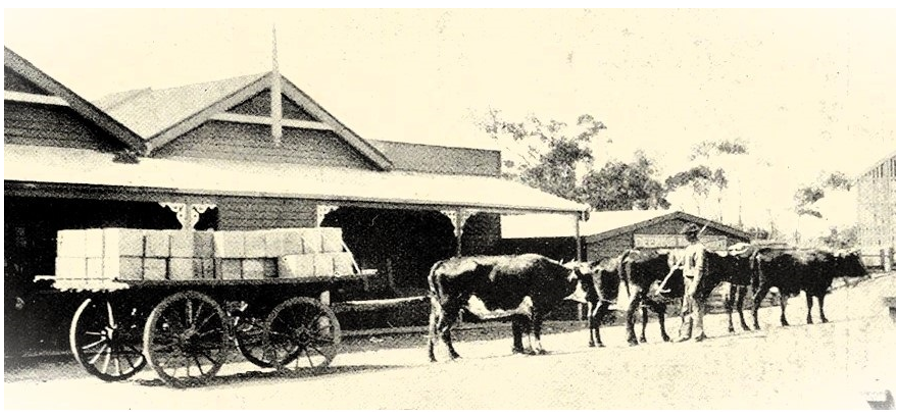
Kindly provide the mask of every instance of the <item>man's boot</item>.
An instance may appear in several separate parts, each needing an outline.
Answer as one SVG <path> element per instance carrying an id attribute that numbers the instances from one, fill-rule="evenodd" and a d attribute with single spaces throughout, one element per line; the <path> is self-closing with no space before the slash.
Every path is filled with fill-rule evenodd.
<path id="1" fill-rule="evenodd" d="M 680 336 L 677 342 L 684 342 L 691 339 L 693 326 L 693 320 L 690 316 L 687 320 L 684 320 L 680 329 Z"/>

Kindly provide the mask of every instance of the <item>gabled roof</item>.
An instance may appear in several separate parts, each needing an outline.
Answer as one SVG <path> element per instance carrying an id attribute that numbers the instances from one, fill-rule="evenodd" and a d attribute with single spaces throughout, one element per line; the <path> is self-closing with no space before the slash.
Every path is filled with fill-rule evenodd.
<path id="1" fill-rule="evenodd" d="M 136 132 L 145 140 L 150 153 L 205 122 L 215 115 L 224 112 L 269 88 L 272 80 L 269 72 L 158 90 L 148 88 L 122 92 L 106 96 L 95 102 L 106 110 L 110 115 Z M 332 127 L 336 134 L 382 170 L 389 170 L 392 166 L 390 160 L 377 149 L 348 128 L 287 79 L 280 75 L 282 93 L 320 121 Z"/>
<path id="2" fill-rule="evenodd" d="M 66 87 L 8 48 L 4 46 L 4 65 L 23 77 L 65 101 L 75 112 L 96 124 L 99 127 L 137 152 L 144 153 L 146 149 L 145 141 L 134 132 L 119 121 Z"/>
<path id="3" fill-rule="evenodd" d="M 195 195 L 223 195 L 321 200 L 325 203 L 349 202 L 368 205 L 373 203 L 407 208 L 442 209 L 468 208 L 499 213 L 563 213 L 577 216 L 586 211 L 587 206 L 551 195 L 516 182 L 489 176 L 468 176 L 400 171 L 387 172 L 333 167 L 212 159 L 145 158 L 135 164 L 114 162 L 112 154 L 80 149 L 43 147 L 38 150 L 31 146 L 5 145 L 4 179 L 7 191 L 19 184 L 29 187 L 44 184 L 48 185 L 81 186 L 124 193 L 177 193 Z"/>
<path id="4" fill-rule="evenodd" d="M 580 235 L 590 240 L 602 240 L 671 220 L 678 219 L 696 223 L 701 226 L 706 226 L 743 239 L 751 239 L 750 234 L 717 222 L 679 211 L 659 210 L 630 210 L 628 211 L 614 211 L 592 212 L 588 221 L 580 223 Z M 571 237 L 574 232 L 572 219 L 560 216 L 538 215 L 523 215 L 519 216 L 502 216 L 502 238 L 538 238 Z"/>
<path id="5" fill-rule="evenodd" d="M 146 88 L 121 92 L 105 96 L 95 101 L 98 106 L 140 135 L 144 140 L 150 140 L 171 127 L 184 121 L 217 103 L 252 85 L 259 80 L 267 78 L 267 72 L 177 87 L 156 90 L 151 88 Z M 268 85 L 268 82 L 263 82 L 262 86 Z"/>
<path id="6" fill-rule="evenodd" d="M 602 240 L 622 234 L 658 224 L 670 220 L 682 220 L 695 223 L 702 227 L 708 227 L 748 241 L 751 239 L 752 235 L 748 233 L 724 224 L 704 218 L 679 211 L 675 211 L 669 213 L 643 220 L 591 235 L 588 236 L 589 240 Z M 597 214 L 603 219 L 611 219 L 613 216 L 605 216 L 604 213 L 616 213 L 614 212 L 602 212 Z"/>

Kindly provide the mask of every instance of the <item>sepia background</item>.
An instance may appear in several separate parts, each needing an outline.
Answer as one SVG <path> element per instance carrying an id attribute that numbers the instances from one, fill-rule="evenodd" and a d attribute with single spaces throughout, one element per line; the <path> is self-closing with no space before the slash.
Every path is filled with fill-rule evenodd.
<path id="1" fill-rule="evenodd" d="M 492 121 L 566 123 L 560 133 L 573 136 L 585 130 L 578 120 L 585 114 L 604 125 L 585 145 L 593 151 L 593 160 L 577 169 L 581 176 L 610 162 L 634 162 L 637 150 L 653 163 L 652 178 L 662 182 L 699 164 L 724 171 L 728 185 L 700 194 L 687 184 L 666 193 L 670 207 L 748 230 L 764 230 L 779 241 L 815 246 L 831 234 L 853 231 L 858 221 L 855 180 L 896 148 L 896 10 L 705 9 L 423 10 L 217 9 L 41 10 L 5 9 L 3 44 L 89 101 L 129 89 L 159 89 L 268 71 L 272 68 L 273 27 L 277 33 L 279 71 L 364 139 L 499 150 L 512 167 L 531 162 L 544 145 L 486 131 Z M 15 406 L 52 405 L 114 408 L 255 408 L 278 407 L 317 408 L 579 408 L 591 403 L 590 394 L 567 393 L 575 388 L 597 390 L 598 409 L 659 405 L 689 409 L 821 405 L 855 409 L 862 402 L 842 395 L 894 384 L 894 323 L 870 323 L 885 308 L 873 303 L 894 292 L 894 274 L 873 284 L 831 294 L 830 325 L 804 332 L 774 328 L 729 340 L 714 340 L 701 350 L 656 345 L 626 348 L 618 326 L 604 338 L 613 347 L 590 353 L 609 367 L 571 365 L 554 357 L 535 359 L 495 358 L 508 352 L 508 329 L 489 337 L 505 340 L 481 344 L 484 332 L 472 332 L 462 347 L 485 363 L 425 367 L 422 335 L 398 343 L 397 352 L 381 354 L 368 351 L 391 343 L 391 337 L 373 337 L 349 351 L 335 373 L 353 370 L 339 386 L 327 379 L 289 380 L 251 377 L 227 380 L 215 388 L 174 393 L 154 385 L 110 386 L 86 382 L 68 366 L 42 365 L 3 385 L 19 391 Z M 584 347 L 582 323 L 551 327 L 546 345 L 567 356 Z M 490 379 L 477 380 L 463 396 L 453 390 L 463 380 L 495 374 L 511 381 L 547 370 L 542 387 L 523 378 L 520 394 L 496 393 Z M 700 156 L 698 148 L 717 141 L 741 144 L 744 153 L 710 152 Z M 767 378 L 784 385 L 775 396 L 753 382 Z M 43 398 L 47 376 L 67 392 Z M 805 188 L 822 190 L 823 198 L 806 202 L 797 195 Z M 811 363 L 830 357 L 843 359 L 839 366 Z M 819 393 L 792 393 L 819 381 Z M 433 380 L 434 394 L 402 389 L 426 386 Z M 764 310 L 764 323 L 775 323 L 776 311 Z M 708 329 L 722 332 L 722 319 L 715 318 Z M 661 379 L 656 369 L 679 368 Z M 884 379 L 874 385 L 865 370 Z M 766 364 L 752 373 L 742 365 Z M 711 404 L 703 394 L 716 392 L 717 400 Z M 560 401 L 541 395 L 561 392 Z M 830 187 L 833 175 L 844 180 Z M 800 312 L 802 298 L 792 304 Z"/>

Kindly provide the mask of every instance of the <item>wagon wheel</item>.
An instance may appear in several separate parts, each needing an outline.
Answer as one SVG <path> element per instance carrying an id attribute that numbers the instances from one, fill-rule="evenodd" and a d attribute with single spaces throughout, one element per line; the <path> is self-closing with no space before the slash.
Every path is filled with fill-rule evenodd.
<path id="1" fill-rule="evenodd" d="M 266 321 L 266 334 L 269 340 L 270 359 L 275 359 L 281 367 L 295 360 L 298 368 L 308 366 L 317 372 L 327 367 L 337 354 L 340 343 L 340 325 L 333 311 L 327 306 L 314 299 L 303 297 L 295 297 L 280 304 L 271 312 Z"/>
<path id="2" fill-rule="evenodd" d="M 77 361 L 90 373 L 105 381 L 118 381 L 127 379 L 143 369 L 146 364 L 146 359 L 140 349 L 140 331 L 137 318 L 132 311 L 126 310 L 120 305 L 113 305 L 109 298 L 87 298 L 76 311 L 71 324 L 69 333 L 70 347 Z"/>
<path id="3" fill-rule="evenodd" d="M 229 339 L 226 314 L 221 307 L 209 296 L 193 291 L 187 291 L 174 294 L 166 298 L 153 309 L 144 329 L 144 350 L 150 364 L 160 377 L 170 385 L 179 386 L 191 386 L 203 384 L 216 374 L 225 361 Z"/>
<path id="4" fill-rule="evenodd" d="M 255 318 L 242 318 L 236 326 L 235 334 L 235 338 L 237 346 L 242 355 L 249 361 L 255 365 L 264 368 L 276 367 L 274 363 L 269 361 L 272 353 L 267 351 L 268 344 L 265 337 L 265 324 L 263 320 Z"/>

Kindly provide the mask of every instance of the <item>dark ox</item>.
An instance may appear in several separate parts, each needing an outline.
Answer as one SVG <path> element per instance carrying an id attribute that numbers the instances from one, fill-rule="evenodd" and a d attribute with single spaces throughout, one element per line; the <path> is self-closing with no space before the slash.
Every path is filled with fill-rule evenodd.
<path id="1" fill-rule="evenodd" d="M 618 295 L 618 287 L 619 283 L 618 268 L 620 261 L 620 256 L 589 263 L 589 273 L 582 279 L 586 292 L 590 338 L 589 347 L 604 347 L 600 334 L 600 327 L 607 315 L 611 313 L 610 306 L 615 303 Z"/>
<path id="2" fill-rule="evenodd" d="M 481 319 L 512 319 L 513 341 L 513 351 L 523 353 L 522 332 L 529 333 L 530 347 L 527 353 L 536 354 L 545 353 L 540 342 L 542 318 L 566 298 L 585 303 L 585 292 L 581 282 L 585 278 L 577 268 L 570 268 L 540 255 L 528 254 L 515 256 L 482 256 L 453 258 L 437 262 L 432 268 L 428 278 L 432 308 L 430 318 L 428 353 L 430 361 L 435 361 L 434 346 L 439 332 L 452 360 L 461 357 L 452 346 L 450 331 L 462 309 Z"/>
<path id="3" fill-rule="evenodd" d="M 817 299 L 819 308 L 820 322 L 828 322 L 824 312 L 824 299 L 836 277 L 859 277 L 866 276 L 867 272 L 857 253 L 836 253 L 820 250 L 783 250 L 766 248 L 755 252 L 751 260 L 752 265 L 753 313 L 754 328 L 759 330 L 758 309 L 769 290 L 774 287 L 778 289 L 780 295 L 781 321 L 782 326 L 789 326 L 785 314 L 785 305 L 788 297 L 798 295 L 801 291 L 805 292 L 808 310 L 807 323 L 813 323 L 812 313 L 813 297 Z"/>
<path id="4" fill-rule="evenodd" d="M 651 250 L 629 250 L 622 255 L 619 270 L 620 278 L 627 286 L 630 297 L 626 312 L 627 341 L 631 346 L 639 343 L 634 331 L 634 315 L 640 306 L 642 310 L 642 327 L 640 343 L 646 342 L 646 328 L 648 317 L 648 308 L 658 315 L 662 340 L 666 341 L 670 340 L 665 328 L 665 319 L 667 303 L 683 298 L 685 290 L 682 269 L 682 256 L 680 252 L 662 253 Z M 721 283 L 726 282 L 730 283 L 730 292 L 725 304 L 729 314 L 729 331 L 733 333 L 732 314 L 732 306 L 737 308 L 742 327 L 749 331 L 742 311 L 744 295 L 751 279 L 751 268 L 749 254 L 744 247 L 739 246 L 722 253 L 707 251 L 705 255 L 708 270 L 690 299 L 696 301 L 694 307 L 699 318 L 703 318 L 706 310 L 705 304 L 713 290 Z M 699 336 L 703 334 L 702 329 L 698 331 Z M 666 285 L 661 284 L 666 279 Z"/>

